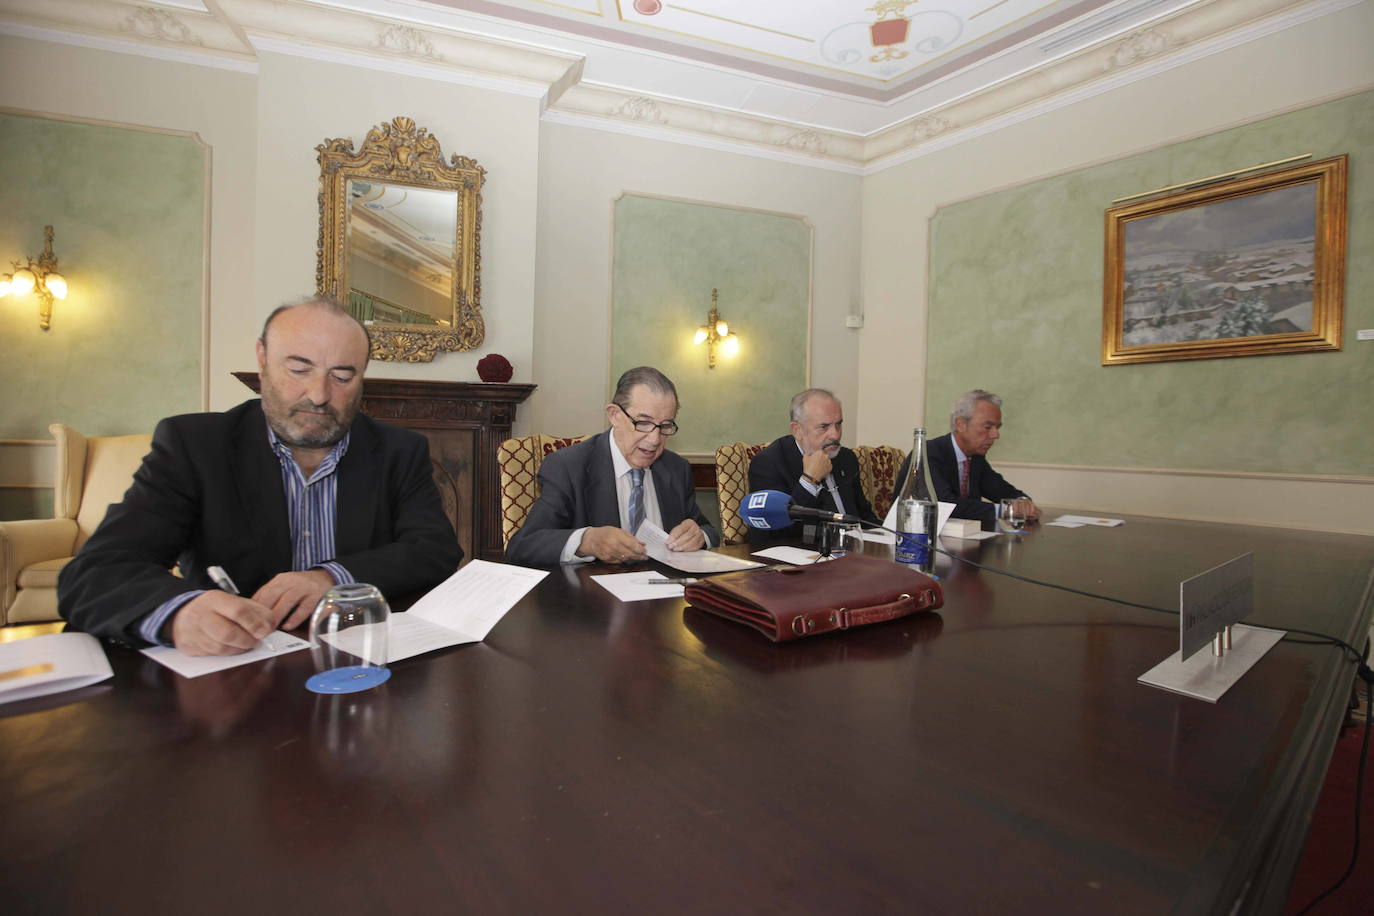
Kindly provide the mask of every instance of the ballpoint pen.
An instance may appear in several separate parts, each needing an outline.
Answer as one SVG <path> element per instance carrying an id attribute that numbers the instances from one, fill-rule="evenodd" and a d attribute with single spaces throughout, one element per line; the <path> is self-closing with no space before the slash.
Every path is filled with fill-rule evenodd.
<path id="1" fill-rule="evenodd" d="M 697 578 L 657 578 L 647 580 L 645 584 L 658 585 L 666 584 L 685 585 L 694 584 L 698 582 Z"/>
<path id="2" fill-rule="evenodd" d="M 223 568 L 218 566 L 210 566 L 206 571 L 214 583 L 222 590 L 230 594 L 237 595 L 242 595 L 231 578 Z"/>

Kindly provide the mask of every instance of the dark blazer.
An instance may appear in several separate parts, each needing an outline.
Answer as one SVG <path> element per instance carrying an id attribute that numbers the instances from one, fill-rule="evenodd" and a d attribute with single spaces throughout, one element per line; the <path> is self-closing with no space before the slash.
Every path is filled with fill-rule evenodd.
<path id="1" fill-rule="evenodd" d="M 801 482 L 803 457 L 794 437 L 786 434 L 772 443 L 751 460 L 748 477 L 750 492 L 766 489 L 776 490 L 790 494 L 795 505 L 836 511 L 834 500 L 827 487 L 822 486 L 819 496 L 814 496 Z M 857 457 L 849 448 L 841 447 L 832 463 L 832 473 L 846 512 L 876 524 L 880 523 L 862 489 Z M 802 538 L 807 528 L 814 529 L 815 525 L 798 522 L 788 528 L 768 531 L 750 528 L 746 534 L 750 544 L 765 544 L 783 540 Z"/>
<path id="2" fill-rule="evenodd" d="M 554 565 L 560 562 L 562 551 L 572 531 L 586 527 L 620 527 L 621 520 L 608 430 L 555 452 L 543 460 L 538 476 L 540 492 L 524 523 L 508 543 L 504 558 L 511 563 L 525 565 Z M 720 534 L 708 522 L 697 505 L 689 461 L 666 449 L 650 467 L 664 529 L 669 532 L 687 518 L 694 519 L 706 534 L 710 544 L 720 545 Z"/>
<path id="3" fill-rule="evenodd" d="M 945 434 L 928 441 L 927 451 L 932 481 L 939 501 L 956 504 L 952 517 L 982 520 L 985 531 L 991 529 L 997 517 L 993 503 L 983 501 L 1027 497 L 1025 493 L 1013 486 L 991 467 L 984 456 L 969 456 L 970 468 L 969 492 L 967 497 L 960 498 L 960 474 L 951 434 Z M 898 495 L 907 473 L 912 457 L 908 454 L 898 474 L 896 486 Z"/>
<path id="4" fill-rule="evenodd" d="M 167 600 L 187 590 L 214 588 L 206 570 L 209 565 L 222 565 L 245 595 L 251 595 L 276 574 L 292 570 L 292 546 L 280 462 L 269 446 L 261 403 L 253 399 L 225 413 L 186 414 L 158 423 L 151 447 L 122 502 L 111 506 L 102 524 L 58 577 L 59 613 L 77 629 L 137 646 L 146 644 L 137 632 L 140 620 Z M 373 584 L 390 600 L 431 588 L 455 571 L 463 555 L 432 481 L 427 440 L 422 435 L 384 424 L 359 414 L 351 424 L 349 448 L 337 466 L 336 560 L 358 581 Z M 167 572 L 175 561 L 182 577 Z"/>

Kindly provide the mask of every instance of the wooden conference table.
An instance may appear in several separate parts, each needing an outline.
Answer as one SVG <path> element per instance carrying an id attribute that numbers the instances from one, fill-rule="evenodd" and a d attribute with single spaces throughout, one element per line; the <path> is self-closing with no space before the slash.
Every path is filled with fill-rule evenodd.
<path id="1" fill-rule="evenodd" d="M 942 561 L 946 607 L 927 616 L 782 645 L 669 600 L 622 605 L 588 578 L 601 567 L 557 568 L 480 643 L 401 662 L 384 688 L 346 698 L 308 693 L 309 652 L 187 681 L 125 649 L 110 647 L 114 682 L 59 699 L 0 707 L 0 895 L 7 913 L 703 912 L 1160 913 L 1273 912 L 1280 910 L 1350 690 L 1352 668 L 1334 647 L 1282 642 L 1215 706 L 1140 685 L 1135 680 L 1177 646 L 1175 618 L 1058 592 Z M 1016 538 L 944 543 L 981 562 L 1142 603 L 1176 606 L 1179 580 L 1248 550 L 1257 554 L 1257 623 L 1304 626 L 1362 644 L 1371 613 L 1374 538 L 1129 517 L 1123 528 L 1036 528 Z"/>

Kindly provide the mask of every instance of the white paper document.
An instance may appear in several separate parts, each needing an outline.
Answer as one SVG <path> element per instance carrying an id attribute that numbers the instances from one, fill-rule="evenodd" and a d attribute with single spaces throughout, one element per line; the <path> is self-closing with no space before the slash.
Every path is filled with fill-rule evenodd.
<path id="1" fill-rule="evenodd" d="M 661 527 L 646 519 L 635 534 L 645 544 L 648 556 L 666 565 L 688 573 L 707 574 L 755 568 L 764 565 L 757 562 L 740 559 L 708 550 L 684 551 L 672 551 L 667 548 L 668 535 Z"/>
<path id="2" fill-rule="evenodd" d="M 483 640 L 495 625 L 521 598 L 547 575 L 547 571 L 480 560 L 473 560 L 419 600 L 406 612 L 391 615 L 388 621 L 387 664 L 437 649 Z M 363 657 L 362 646 L 368 642 L 363 627 L 354 627 L 323 638 L 344 651 Z M 381 659 L 369 658 L 374 663 L 380 663 Z"/>
<path id="3" fill-rule="evenodd" d="M 999 532 L 993 531 L 977 531 L 968 534 L 962 535 L 947 533 L 941 535 L 941 537 L 963 540 L 983 540 L 993 538 L 998 536 Z"/>
<path id="4" fill-rule="evenodd" d="M 939 502 L 938 506 L 936 532 L 938 536 L 956 507 L 955 503 Z M 895 498 L 883 522 L 883 526 L 896 531 L 897 503 Z M 888 534 L 885 543 L 895 543 L 895 536 Z"/>
<path id="5" fill-rule="evenodd" d="M 662 574 L 653 572 L 633 572 L 628 573 L 597 575 L 591 576 L 592 580 L 615 596 L 618 600 L 625 602 L 680 597 L 684 595 L 684 585 L 675 583 L 665 584 L 650 584 L 651 581 L 665 578 Z"/>
<path id="6" fill-rule="evenodd" d="M 1063 515 L 1048 524 L 1064 527 L 1075 526 L 1087 526 L 1116 527 L 1124 524 L 1124 520 L 1107 518 L 1072 515 Z"/>
<path id="7" fill-rule="evenodd" d="M 752 555 L 781 561 L 793 565 L 808 565 L 819 561 L 820 555 L 817 551 L 791 546 L 776 546 L 758 551 L 754 551 Z"/>
<path id="8" fill-rule="evenodd" d="M 32 698 L 87 686 L 112 677 L 112 673 L 102 647 L 95 637 L 82 633 L 53 633 L 0 644 L 0 704 Z"/>
<path id="9" fill-rule="evenodd" d="M 172 647 L 152 647 L 141 650 L 144 655 L 171 669 L 183 677 L 192 678 L 259 661 L 300 650 L 309 646 L 307 641 L 282 631 L 273 631 L 256 648 L 241 654 L 225 656 L 192 656 Z"/>

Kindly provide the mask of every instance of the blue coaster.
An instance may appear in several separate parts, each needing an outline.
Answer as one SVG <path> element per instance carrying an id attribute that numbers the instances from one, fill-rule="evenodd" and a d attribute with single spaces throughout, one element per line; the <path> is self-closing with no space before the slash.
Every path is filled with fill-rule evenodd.
<path id="1" fill-rule="evenodd" d="M 377 686 L 387 681 L 391 673 L 389 668 L 370 666 L 346 666 L 315 674 L 307 680 L 306 687 L 313 692 L 324 694 L 340 694 L 357 692 Z"/>

